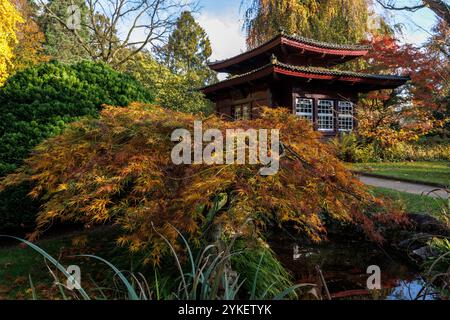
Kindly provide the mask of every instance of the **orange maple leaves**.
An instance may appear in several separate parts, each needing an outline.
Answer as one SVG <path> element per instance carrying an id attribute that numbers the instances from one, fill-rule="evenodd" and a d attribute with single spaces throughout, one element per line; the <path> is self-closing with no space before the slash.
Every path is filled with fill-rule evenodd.
<path id="1" fill-rule="evenodd" d="M 88 225 L 110 222 L 120 225 L 125 230 L 118 243 L 130 245 L 131 250 L 150 249 L 149 260 L 157 261 L 166 249 L 165 243 L 155 231 L 163 235 L 175 245 L 178 236 L 172 226 L 189 236 L 194 243 L 203 240 L 207 235 L 210 225 L 220 224 L 225 236 L 240 233 L 246 236 L 261 232 L 270 224 L 292 223 L 299 231 L 317 241 L 327 237 L 324 217 L 362 226 L 373 240 L 382 240 L 378 228 L 378 221 L 405 221 L 402 213 L 387 206 L 367 193 L 362 184 L 336 159 L 330 146 L 321 142 L 319 133 L 313 131 L 307 123 L 284 110 L 264 109 L 259 120 L 228 122 L 214 116 L 202 119 L 204 128 L 216 128 L 223 130 L 237 128 L 245 129 L 275 128 L 280 130 L 284 153 L 278 175 L 263 177 L 258 174 L 259 165 L 173 165 L 170 155 L 174 142 L 170 141 L 171 132 L 178 128 L 192 129 L 195 116 L 147 105 L 135 104 L 127 108 L 105 107 L 99 119 L 85 119 L 70 126 L 63 135 L 52 138 L 39 146 L 33 155 L 20 170 L 2 181 L 2 187 L 28 180 L 35 185 L 31 195 L 45 199 L 38 221 L 37 235 L 55 219 L 82 222 Z M 213 206 L 220 195 L 221 206 Z"/>

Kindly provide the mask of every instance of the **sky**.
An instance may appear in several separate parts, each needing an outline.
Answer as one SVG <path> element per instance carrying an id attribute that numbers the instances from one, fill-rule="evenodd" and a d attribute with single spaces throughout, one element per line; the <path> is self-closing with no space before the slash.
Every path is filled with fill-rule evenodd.
<path id="1" fill-rule="evenodd" d="M 200 8 L 196 16 L 198 22 L 204 28 L 210 39 L 212 45 L 213 53 L 211 59 L 212 61 L 224 59 L 238 54 L 246 50 L 245 39 L 245 35 L 242 29 L 243 17 L 243 13 L 241 9 L 241 0 L 200 0 Z M 429 36 L 429 32 L 436 22 L 434 14 L 429 9 L 423 9 L 413 13 L 400 11 L 392 11 L 388 13 L 380 7 L 375 7 L 376 12 L 388 14 L 391 22 L 403 24 L 404 30 L 404 35 L 399 39 L 406 43 L 411 43 L 419 45 L 425 41 Z M 397 0 L 395 4 L 416 3 L 418 0 Z"/>

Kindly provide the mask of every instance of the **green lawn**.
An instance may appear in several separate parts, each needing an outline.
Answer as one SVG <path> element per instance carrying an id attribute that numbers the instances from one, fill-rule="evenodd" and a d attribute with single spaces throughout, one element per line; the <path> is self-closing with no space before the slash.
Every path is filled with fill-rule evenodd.
<path id="1" fill-rule="evenodd" d="M 52 283 L 52 279 L 46 267 L 43 257 L 30 248 L 14 245 L 15 246 L 4 248 L 0 248 L 0 299 L 10 298 L 31 298 L 29 290 L 30 286 L 28 277 L 31 276 L 33 283 L 43 285 L 48 289 Z M 65 239 L 55 239 L 41 242 L 40 245 L 48 252 L 57 257 L 61 249 L 71 244 Z"/>
<path id="2" fill-rule="evenodd" d="M 77 232 L 39 241 L 35 243 L 65 266 L 74 264 L 79 265 L 82 271 L 82 277 L 83 287 L 94 288 L 104 280 L 114 278 L 110 268 L 98 260 L 74 257 L 80 254 L 95 254 L 108 260 L 123 270 L 131 270 L 130 260 L 132 261 L 126 249 L 118 248 L 115 243 L 116 232 L 107 228 L 99 228 L 90 232 Z M 18 241 L 9 243 L 7 247 L 0 247 L 0 299 L 32 299 L 32 294 L 29 276 L 30 276 L 39 299 L 48 299 L 61 298 L 58 288 L 53 285 L 53 279 L 42 256 L 28 246 L 21 246 Z M 64 278 L 61 274 L 60 281 L 65 284 Z M 54 265 L 47 263 L 54 270 Z"/>
<path id="3" fill-rule="evenodd" d="M 357 171 L 365 172 L 378 175 L 420 182 L 424 182 L 440 184 L 446 186 L 450 186 L 450 162 L 402 162 L 398 163 L 373 163 L 353 164 L 349 165 L 351 169 Z"/>
<path id="4" fill-rule="evenodd" d="M 448 214 L 448 204 L 446 200 L 419 195 L 407 193 L 385 188 L 375 187 L 370 187 L 370 191 L 377 197 L 386 197 L 396 201 L 400 202 L 404 208 L 408 213 L 413 213 L 430 214 L 437 217 L 441 217 L 445 209 Z"/>

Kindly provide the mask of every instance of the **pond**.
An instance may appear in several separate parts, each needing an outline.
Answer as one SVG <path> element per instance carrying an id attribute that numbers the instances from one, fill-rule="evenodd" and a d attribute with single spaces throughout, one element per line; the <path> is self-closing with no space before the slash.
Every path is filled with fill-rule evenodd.
<path id="1" fill-rule="evenodd" d="M 343 243 L 339 243 L 303 246 L 288 240 L 271 240 L 270 245 L 286 268 L 293 274 L 296 283 L 314 283 L 321 286 L 323 282 L 320 276 L 321 272 L 332 299 L 395 300 L 414 300 L 424 287 L 424 282 L 421 278 L 416 267 L 389 253 L 379 247 L 357 241 L 350 241 Z M 379 267 L 381 272 L 381 290 L 367 290 L 367 280 L 373 273 L 367 273 L 367 268 L 374 265 Z M 434 300 L 439 297 L 432 291 L 419 299 Z M 322 288 L 322 297 L 326 300 L 325 287 Z"/>

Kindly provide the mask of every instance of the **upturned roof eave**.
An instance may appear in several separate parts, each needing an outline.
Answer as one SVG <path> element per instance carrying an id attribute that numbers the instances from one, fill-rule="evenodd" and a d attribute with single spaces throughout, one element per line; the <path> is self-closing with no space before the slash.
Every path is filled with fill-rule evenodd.
<path id="1" fill-rule="evenodd" d="M 208 93 L 228 88 L 229 87 L 262 78 L 268 75 L 275 73 L 291 76 L 298 78 L 321 80 L 334 80 L 351 83 L 367 83 L 375 84 L 379 83 L 382 88 L 381 82 L 385 82 L 387 84 L 383 87 L 397 87 L 402 85 L 411 79 L 409 76 L 383 75 L 378 75 L 347 71 L 334 70 L 306 67 L 302 67 L 290 65 L 278 62 L 273 62 L 244 74 L 230 78 L 208 86 L 198 89 L 206 93 Z"/>
<path id="2" fill-rule="evenodd" d="M 360 57 L 366 55 L 373 46 L 367 45 L 342 45 L 322 42 L 297 36 L 288 35 L 281 33 L 259 46 L 230 58 L 208 63 L 208 65 L 212 70 L 219 71 L 236 64 L 264 53 L 277 46 L 283 44 L 307 51 L 330 55 Z"/>

